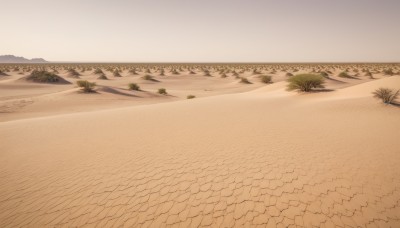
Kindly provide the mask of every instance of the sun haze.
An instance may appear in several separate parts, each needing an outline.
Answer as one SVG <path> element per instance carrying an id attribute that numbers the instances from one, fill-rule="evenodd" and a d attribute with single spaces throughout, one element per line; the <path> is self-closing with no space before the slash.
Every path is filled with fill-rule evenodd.
<path id="1" fill-rule="evenodd" d="M 39 57 L 54 61 L 127 62 L 364 62 L 399 62 L 400 44 L 399 15 L 400 1 L 396 0 L 334 0 L 287 0 L 283 1 L 261 0 L 201 0 L 119 0 L 115 1 L 95 0 L 36 0 L 3 0 L 1 4 L 2 10 L 0 17 L 2 31 L 0 53 L 5 54 L 13 54 L 30 58 Z"/>

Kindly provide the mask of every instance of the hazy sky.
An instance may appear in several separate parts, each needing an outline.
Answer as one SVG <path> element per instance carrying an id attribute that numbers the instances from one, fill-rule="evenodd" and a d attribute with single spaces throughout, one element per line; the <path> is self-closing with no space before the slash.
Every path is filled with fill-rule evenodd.
<path id="1" fill-rule="evenodd" d="M 0 0 L 1 11 L 0 16 L 0 54 L 12 54 L 29 58 L 42 57 L 50 61 L 175 62 L 268 62 L 381 61 L 400 61 L 400 0 Z"/>

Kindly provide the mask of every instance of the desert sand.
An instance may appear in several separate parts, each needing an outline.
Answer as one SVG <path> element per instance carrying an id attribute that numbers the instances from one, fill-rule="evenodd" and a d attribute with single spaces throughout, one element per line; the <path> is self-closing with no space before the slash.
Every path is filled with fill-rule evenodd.
<path id="1" fill-rule="evenodd" d="M 319 65 L 333 71 L 322 92 L 302 93 L 286 90 L 286 72 L 297 73 L 319 71 L 318 65 L 299 65 L 245 66 L 239 76 L 248 78 L 252 84 L 244 84 L 230 72 L 225 79 L 217 72 L 217 66 L 211 66 L 211 77 L 204 76 L 200 66 L 194 66 L 196 74 L 190 74 L 186 65 L 178 76 L 166 71 L 164 76 L 159 76 L 154 69 L 151 73 L 157 81 L 143 80 L 144 70 L 133 76 L 125 68 L 121 72 L 122 77 L 116 77 L 102 68 L 109 80 L 99 80 L 92 70 L 85 71 L 77 78 L 70 77 L 65 69 L 57 65 L 60 76 L 72 83 L 59 85 L 34 83 L 22 79 L 30 72 L 10 70 L 0 77 L 0 227 L 201 227 L 400 227 L 400 108 L 395 105 L 385 105 L 373 97 L 372 92 L 381 87 L 400 89 L 400 75 L 383 75 L 382 70 L 387 65 Z M 96 93 L 84 94 L 74 83 L 80 79 L 97 82 Z M 272 84 L 261 83 L 253 71 L 255 67 L 263 74 L 272 75 Z M 376 69 L 372 79 L 367 77 L 360 71 L 364 68 Z M 131 82 L 137 83 L 143 91 L 129 91 L 126 85 Z M 347 68 L 354 78 L 341 78 L 336 75 Z M 166 88 L 169 95 L 157 94 L 157 88 Z M 185 99 L 189 94 L 195 95 L 196 99 Z M 241 66 L 227 66 L 238 71 Z M 398 73 L 399 65 L 391 66 Z"/>

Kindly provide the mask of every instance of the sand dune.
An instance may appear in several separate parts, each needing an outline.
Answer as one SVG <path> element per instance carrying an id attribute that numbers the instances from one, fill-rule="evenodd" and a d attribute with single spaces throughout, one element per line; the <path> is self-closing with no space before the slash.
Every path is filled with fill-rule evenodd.
<path id="1" fill-rule="evenodd" d="M 233 227 L 255 226 L 264 227 L 290 227 L 295 225 L 307 227 L 400 227 L 400 143 L 398 136 L 400 126 L 399 107 L 386 106 L 373 99 L 371 91 L 378 87 L 400 85 L 400 77 L 394 76 L 360 84 L 351 84 L 331 92 L 299 95 L 285 90 L 286 82 L 277 82 L 270 85 L 254 87 L 247 92 L 206 97 L 192 100 L 178 100 L 171 102 L 77 113 L 64 112 L 54 116 L 16 119 L 0 123 L 1 152 L 0 181 L 0 227 L 41 227 L 45 226 L 92 227 L 96 226 L 153 227 L 175 226 L 188 227 L 208 226 Z M 119 96 L 119 89 L 105 89 L 97 95 Z"/>

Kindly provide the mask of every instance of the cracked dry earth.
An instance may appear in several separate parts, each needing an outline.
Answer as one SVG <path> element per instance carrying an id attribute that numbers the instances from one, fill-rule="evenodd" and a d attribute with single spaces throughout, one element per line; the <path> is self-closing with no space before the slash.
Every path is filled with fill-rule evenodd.
<path id="1" fill-rule="evenodd" d="M 124 109 L 23 120 L 0 123 L 1 149 L 0 183 L 0 227 L 198 227 L 202 226 L 223 227 L 400 227 L 400 145 L 399 134 L 400 125 L 399 110 L 394 107 L 383 107 L 370 97 L 344 100 L 316 100 L 318 94 L 306 96 L 278 95 L 274 96 L 259 91 L 255 92 L 128 108 Z"/>

